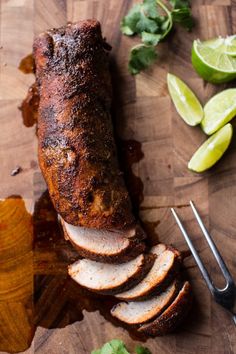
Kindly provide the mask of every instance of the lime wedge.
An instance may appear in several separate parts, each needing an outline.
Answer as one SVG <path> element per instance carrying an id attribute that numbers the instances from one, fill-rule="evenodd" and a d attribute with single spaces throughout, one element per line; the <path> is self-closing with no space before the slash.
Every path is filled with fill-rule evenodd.
<path id="1" fill-rule="evenodd" d="M 177 77 L 173 75 L 168 73 L 167 78 L 168 89 L 176 109 L 179 114 L 188 125 L 194 126 L 200 123 L 203 118 L 203 109 L 200 103 L 195 95 L 185 83 Z"/>
<path id="2" fill-rule="evenodd" d="M 214 165 L 222 156 L 227 149 L 230 143 L 232 137 L 233 131 L 232 125 L 229 123 L 226 125 L 205 141 L 194 154 L 188 164 L 188 168 L 196 172 L 202 172 L 208 169 Z"/>
<path id="3" fill-rule="evenodd" d="M 233 51 L 230 56 L 227 54 L 229 50 L 235 50 L 230 46 L 232 45 L 227 45 L 227 38 L 218 38 L 203 42 L 199 40 L 195 40 L 193 43 L 192 52 L 192 63 L 195 69 L 200 76 L 204 79 L 215 84 L 227 82 L 233 80 L 236 76 L 236 59 L 232 55 Z M 234 47 L 234 41 L 232 40 L 233 44 L 232 47 Z"/>
<path id="4" fill-rule="evenodd" d="M 232 119 L 236 114 L 236 89 L 227 89 L 217 94 L 210 99 L 207 103 L 204 108 L 204 117 L 201 123 L 201 126 L 204 132 L 208 135 L 212 134 L 222 127 Z"/>

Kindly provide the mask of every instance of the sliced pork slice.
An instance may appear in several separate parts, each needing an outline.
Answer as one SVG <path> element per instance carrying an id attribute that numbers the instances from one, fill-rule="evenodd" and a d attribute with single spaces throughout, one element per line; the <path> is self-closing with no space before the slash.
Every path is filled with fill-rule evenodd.
<path id="1" fill-rule="evenodd" d="M 161 314 L 165 309 L 169 305 L 176 295 L 178 291 L 178 282 L 176 281 L 170 285 L 165 291 L 158 295 L 148 300 L 135 302 L 122 302 L 113 307 L 111 311 L 112 315 L 117 318 L 121 321 L 131 325 L 141 324 L 151 320 Z"/>
<path id="2" fill-rule="evenodd" d="M 187 315 L 189 310 L 191 306 L 192 299 L 191 288 L 189 282 L 185 282 L 183 286 L 175 299 L 160 316 L 150 323 L 144 324 L 137 330 L 149 336 L 154 336 L 152 337 L 163 335 L 172 332 Z"/>
<path id="3" fill-rule="evenodd" d="M 69 266 L 68 270 L 71 277 L 80 285 L 92 291 L 103 294 L 115 294 L 123 289 L 128 289 L 136 284 L 143 279 L 152 266 L 155 258 L 155 256 L 150 254 L 146 255 L 141 254 L 136 258 L 128 262 L 120 264 L 110 264 L 92 261 L 85 259 L 79 260 Z"/>
<path id="4" fill-rule="evenodd" d="M 78 252 L 80 256 L 93 260 L 110 263 L 121 263 L 126 262 L 134 258 L 145 251 L 145 243 L 140 241 L 141 233 L 138 226 L 124 232 L 119 232 L 93 229 L 76 226 L 69 224 L 62 220 L 62 224 L 65 236 L 65 238 L 69 240 Z"/>
<path id="5" fill-rule="evenodd" d="M 179 261 L 178 254 L 172 249 L 168 249 L 164 244 L 160 244 L 153 247 L 150 252 L 157 256 L 152 268 L 143 280 L 130 290 L 117 294 L 116 297 L 123 300 L 130 301 L 135 301 L 147 298 L 154 294 L 157 294 L 165 288 L 172 281 L 178 270 L 179 266 Z"/>

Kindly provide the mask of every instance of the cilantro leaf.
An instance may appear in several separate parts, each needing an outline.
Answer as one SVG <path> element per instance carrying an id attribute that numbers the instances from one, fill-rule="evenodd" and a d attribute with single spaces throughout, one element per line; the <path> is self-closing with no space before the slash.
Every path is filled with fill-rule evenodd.
<path id="1" fill-rule="evenodd" d="M 156 0 L 143 0 L 142 9 L 142 10 L 146 15 L 147 16 L 152 19 L 157 19 L 160 15 L 158 11 L 157 3 Z"/>
<path id="2" fill-rule="evenodd" d="M 105 343 L 101 349 L 95 350 L 90 353 L 92 354 L 130 354 L 127 350 L 123 341 L 118 339 L 114 339 L 109 342 Z M 135 349 L 136 354 L 151 354 L 151 353 L 148 348 L 138 345 Z"/>
<path id="3" fill-rule="evenodd" d="M 124 342 L 118 339 L 114 339 L 109 342 L 105 343 L 101 349 L 93 351 L 92 352 L 91 354 L 130 354 L 127 350 L 125 346 Z"/>
<path id="4" fill-rule="evenodd" d="M 151 46 L 141 45 L 139 46 L 133 47 L 131 50 L 129 63 L 128 66 L 129 71 L 132 75 L 136 75 L 137 74 L 142 70 L 143 70 L 149 66 L 154 62 L 157 57 L 157 54 L 154 46 Z"/>
<path id="5" fill-rule="evenodd" d="M 150 350 L 148 348 L 138 345 L 140 346 L 136 346 L 135 350 L 136 352 L 136 354 L 151 354 Z"/>
<path id="6" fill-rule="evenodd" d="M 147 45 L 149 45 L 156 46 L 159 42 L 161 40 L 162 36 L 161 34 L 157 34 L 151 33 L 145 31 L 141 33 L 142 42 Z"/>
<path id="7" fill-rule="evenodd" d="M 190 6 L 190 0 L 170 0 L 170 2 L 174 9 L 187 8 L 191 7 Z"/>
<path id="8" fill-rule="evenodd" d="M 123 18 L 121 22 L 120 26 L 122 33 L 128 36 L 132 36 L 134 33 L 134 32 L 130 26 L 128 24 L 125 18 Z"/>
<path id="9" fill-rule="evenodd" d="M 153 33 L 158 29 L 158 25 L 153 18 L 158 18 L 158 13 L 156 3 L 154 0 L 145 0 L 143 4 L 137 4 L 132 7 L 127 16 L 124 17 L 121 22 L 121 32 L 127 35 L 132 35 L 136 33 L 139 34 L 144 31 L 148 30 L 146 31 Z M 155 2 L 155 7 L 153 6 Z"/>
<path id="10" fill-rule="evenodd" d="M 158 26 L 155 20 L 148 18 L 142 11 L 140 14 L 140 18 L 136 25 L 136 32 L 139 33 L 144 32 L 142 31 L 147 31 L 151 33 L 155 33 L 155 32 L 158 28 Z"/>
<path id="11" fill-rule="evenodd" d="M 188 30 L 191 30 L 193 26 L 193 20 L 191 16 L 191 13 L 189 8 L 183 8 L 179 9 L 176 9 L 172 11 L 172 17 L 174 22 L 178 23 L 184 27 Z"/>
<path id="12" fill-rule="evenodd" d="M 125 346 L 124 342 L 118 339 L 113 339 L 115 340 L 110 341 L 110 343 L 109 343 L 113 351 L 111 354 L 113 354 L 114 351 L 114 354 L 129 354 Z M 103 354 L 109 354 L 104 352 L 105 353 L 100 353 Z"/>
<path id="13" fill-rule="evenodd" d="M 137 23 L 140 19 L 140 16 L 141 4 L 137 4 L 135 5 L 134 5 L 126 16 L 122 19 L 121 24 L 121 29 L 122 33 L 128 35 L 132 35 L 136 33 L 136 27 Z"/>

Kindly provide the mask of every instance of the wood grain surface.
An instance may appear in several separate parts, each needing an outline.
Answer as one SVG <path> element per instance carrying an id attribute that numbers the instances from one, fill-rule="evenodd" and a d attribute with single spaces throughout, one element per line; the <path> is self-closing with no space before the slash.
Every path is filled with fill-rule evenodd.
<path id="1" fill-rule="evenodd" d="M 205 138 L 200 129 L 187 126 L 179 117 L 172 105 L 167 91 L 166 80 L 167 71 L 173 73 L 184 79 L 200 98 L 203 104 L 216 92 L 226 86 L 215 86 L 204 82 L 193 70 L 190 59 L 192 41 L 196 38 L 206 39 L 215 36 L 236 33 L 236 0 L 192 0 L 192 10 L 197 23 L 191 34 L 179 27 L 166 43 L 161 44 L 159 59 L 153 67 L 134 78 L 128 74 L 127 65 L 129 48 L 136 43 L 136 39 L 122 36 L 119 30 L 120 19 L 132 5 L 132 0 L 1 0 L 0 25 L 0 116 L 1 120 L 0 137 L 0 199 L 17 194 L 24 199 L 13 197 L 0 203 L 0 354 L 11 351 L 33 354 L 89 354 L 91 350 L 114 338 L 122 338 L 132 352 L 138 341 L 133 339 L 125 329 L 114 325 L 101 309 L 102 300 L 91 308 L 86 294 L 78 302 L 76 295 L 77 287 L 66 278 L 66 257 L 73 258 L 71 251 L 64 240 L 57 238 L 53 227 L 56 216 L 48 211 L 44 204 L 44 215 L 47 221 L 48 232 L 33 240 L 32 225 L 36 225 L 32 215 L 35 203 L 46 188 L 37 164 L 37 140 L 34 127 L 27 128 L 23 124 L 19 107 L 34 79 L 32 74 L 25 75 L 18 70 L 19 61 L 32 51 L 33 36 L 48 28 L 62 26 L 68 21 L 95 17 L 101 21 L 104 35 L 113 48 L 111 56 L 113 69 L 117 132 L 122 138 L 139 140 L 145 157 L 133 167 L 135 174 L 141 177 L 144 184 L 144 198 L 140 210 L 142 220 L 156 223 L 155 231 L 160 241 L 173 244 L 181 250 L 187 249 L 185 243 L 170 213 L 170 205 L 178 208 L 195 243 L 217 284 L 222 284 L 218 269 L 187 205 L 190 199 L 194 200 L 236 280 L 236 143 L 234 138 L 230 148 L 223 159 L 210 171 L 200 176 L 187 171 L 187 162 L 198 146 Z M 150 339 L 145 343 L 153 354 L 231 354 L 236 353 L 236 334 L 230 315 L 213 302 L 196 266 L 191 257 L 186 262 L 187 271 L 194 289 L 195 299 L 193 310 L 182 328 L 176 333 L 162 338 Z M 18 165 L 22 166 L 22 172 L 12 177 L 10 172 Z"/>

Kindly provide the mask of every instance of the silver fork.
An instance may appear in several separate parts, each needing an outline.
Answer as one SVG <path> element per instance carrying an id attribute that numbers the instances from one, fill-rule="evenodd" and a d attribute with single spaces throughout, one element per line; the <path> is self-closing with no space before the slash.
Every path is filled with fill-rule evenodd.
<path id="1" fill-rule="evenodd" d="M 214 242 L 203 223 L 192 201 L 190 201 L 190 205 L 198 223 L 219 266 L 222 272 L 226 282 L 226 286 L 222 289 L 217 288 L 214 284 L 196 249 L 193 244 L 183 225 L 174 208 L 171 208 L 172 213 L 187 243 L 197 264 L 206 283 L 215 301 L 230 312 L 232 314 L 234 323 L 236 326 L 236 315 L 233 310 L 235 302 L 236 292 L 236 287 L 233 279 L 225 263 Z"/>

